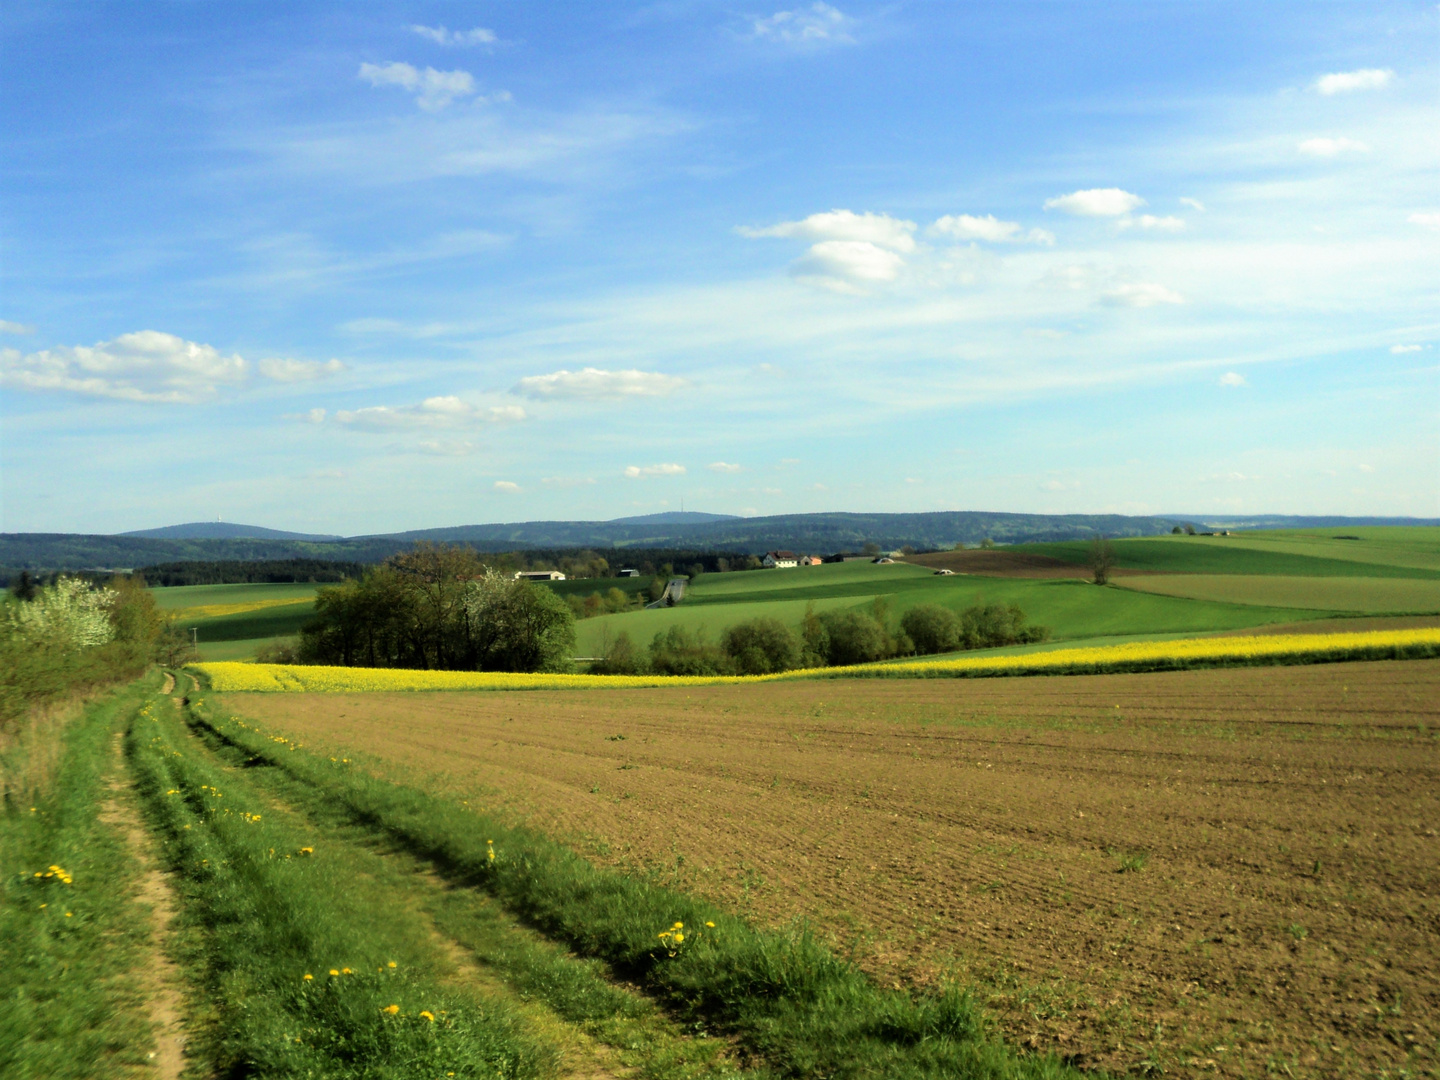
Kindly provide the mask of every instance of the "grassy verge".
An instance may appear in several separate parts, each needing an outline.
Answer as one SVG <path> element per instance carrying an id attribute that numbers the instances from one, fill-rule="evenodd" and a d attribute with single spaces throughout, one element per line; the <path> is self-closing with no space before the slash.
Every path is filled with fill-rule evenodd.
<path id="1" fill-rule="evenodd" d="M 195 1033 L 191 1048 L 219 1074 L 373 1079 L 430 1076 L 527 1078 L 544 1075 L 550 1065 L 545 1047 L 529 1037 L 511 1010 L 440 983 L 445 962 L 423 927 L 375 898 L 343 850 L 330 853 L 263 803 L 237 775 L 214 766 L 185 733 L 167 699 L 155 698 L 140 711 L 127 738 L 127 749 L 137 786 L 180 883 L 187 937 L 198 943 L 206 996 L 214 1010 L 213 1021 Z"/>
<path id="2" fill-rule="evenodd" d="M 956 988 L 929 998 L 882 990 L 803 931 L 787 934 L 758 930 L 702 901 L 640 880 L 597 869 L 571 851 L 532 831 L 507 828 L 463 805 L 357 772 L 343 762 L 329 761 L 235 718 L 214 715 L 202 699 L 191 706 L 193 722 L 247 753 L 252 761 L 276 766 L 348 811 L 352 818 L 431 860 L 453 877 L 485 890 L 536 928 L 640 984 L 687 1020 L 717 1025 L 778 1074 L 789 1076 L 870 1077 L 1060 1077 L 1074 1074 L 1054 1058 L 1020 1057 L 990 1037 L 968 995 Z"/>
<path id="3" fill-rule="evenodd" d="M 135 975 L 147 956 L 148 922 L 133 899 L 135 869 L 122 839 L 101 820 L 106 773 L 118 763 L 113 756 L 113 737 L 159 683 L 155 675 L 89 705 L 64 731 L 59 781 L 30 799 L 5 805 L 0 815 L 0 1070 L 4 1078 L 48 1080 L 140 1074 L 153 1044 L 145 1002 Z"/>

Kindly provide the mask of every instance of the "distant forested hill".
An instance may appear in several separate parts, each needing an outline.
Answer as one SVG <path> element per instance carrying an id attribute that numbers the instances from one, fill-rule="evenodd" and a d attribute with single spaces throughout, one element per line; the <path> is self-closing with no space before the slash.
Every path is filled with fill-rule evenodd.
<path id="1" fill-rule="evenodd" d="M 464 526 L 330 540 L 255 537 L 195 538 L 26 533 L 0 534 L 0 577 L 26 570 L 128 569 L 162 563 L 313 559 L 375 564 L 421 540 L 468 544 L 484 552 L 595 549 L 666 549 L 760 554 L 773 548 L 818 554 L 857 550 L 869 542 L 888 549 L 909 545 L 921 550 L 976 544 L 987 538 L 1002 544 L 1087 540 L 1094 536 L 1137 537 L 1169 533 L 1176 524 L 1224 521 L 1229 528 L 1244 527 L 1238 519 L 1093 515 L 1043 515 L 978 512 L 939 512 L 908 514 L 823 513 L 697 520 L 711 515 L 662 515 L 618 521 L 547 521 Z M 1382 521 L 1377 519 L 1255 517 L 1242 520 L 1270 525 L 1317 524 L 1336 527 Z M 1416 519 L 1382 519 L 1385 524 L 1436 524 Z"/>

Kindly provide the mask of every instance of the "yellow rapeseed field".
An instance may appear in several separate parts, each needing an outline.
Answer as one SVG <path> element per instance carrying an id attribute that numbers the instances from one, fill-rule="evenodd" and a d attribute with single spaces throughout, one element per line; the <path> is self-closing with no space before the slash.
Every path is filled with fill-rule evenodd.
<path id="1" fill-rule="evenodd" d="M 804 678 L 863 677 L 944 677 L 1111 672 L 1228 664 L 1287 663 L 1440 655 L 1440 627 L 1405 630 L 1201 638 L 1062 649 L 1037 653 L 800 670 L 764 676 L 627 676 L 493 673 L 214 662 L 193 665 L 217 691 L 296 692 L 437 691 L 559 689 L 708 685 Z"/>
<path id="2" fill-rule="evenodd" d="M 178 609 L 173 612 L 173 617 L 179 620 L 190 619 L 213 618 L 253 612 L 277 607 L 314 604 L 313 598 L 307 597 L 300 599 L 288 598 L 202 605 Z"/>

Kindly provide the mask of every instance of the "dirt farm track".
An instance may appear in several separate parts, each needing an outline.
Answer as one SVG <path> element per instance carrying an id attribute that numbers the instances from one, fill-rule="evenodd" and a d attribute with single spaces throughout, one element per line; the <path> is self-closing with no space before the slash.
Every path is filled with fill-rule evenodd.
<path id="1" fill-rule="evenodd" d="M 1060 1053 L 1085 1066 L 1183 1076 L 1435 1076 L 1440 992 L 1440 660 L 1081 677 L 838 681 L 641 690 L 444 694 L 229 694 L 221 707 L 401 778 L 427 778 L 511 819 L 542 827 L 598 861 L 655 875 L 773 924 L 803 915 L 885 983 L 927 985 L 949 977 L 973 984 L 1009 1040 Z"/>

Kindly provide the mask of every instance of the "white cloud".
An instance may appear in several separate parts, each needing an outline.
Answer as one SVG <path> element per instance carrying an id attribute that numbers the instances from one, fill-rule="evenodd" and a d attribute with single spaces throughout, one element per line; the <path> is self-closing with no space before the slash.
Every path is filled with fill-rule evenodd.
<path id="1" fill-rule="evenodd" d="M 542 485 L 553 488 L 566 488 L 596 484 L 594 477 L 546 477 L 541 479 Z"/>
<path id="2" fill-rule="evenodd" d="M 214 396 L 220 386 L 240 383 L 247 375 L 247 363 L 238 355 L 224 356 L 213 347 L 165 333 L 150 330 L 127 334 L 92 346 L 64 346 L 23 355 L 17 349 L 0 349 L 0 384 L 38 391 L 62 391 L 135 402 L 194 402 Z"/>
<path id="3" fill-rule="evenodd" d="M 1406 219 L 1408 223 L 1414 224 L 1430 228 L 1440 228 L 1440 213 L 1429 212 L 1427 213 L 1416 213 L 1409 215 Z"/>
<path id="4" fill-rule="evenodd" d="M 296 382 L 311 381 L 337 374 L 345 369 L 345 365 L 337 358 L 324 362 L 299 360 L 284 358 L 266 358 L 259 361 L 257 366 L 261 375 L 279 382 Z"/>
<path id="5" fill-rule="evenodd" d="M 416 429 L 463 428 L 489 423 L 519 422 L 527 418 L 524 410 L 517 406 L 480 407 L 470 404 L 453 395 L 431 397 L 416 405 L 398 406 L 374 406 L 335 412 L 333 421 L 355 429 L 372 431 Z"/>
<path id="6" fill-rule="evenodd" d="M 1366 473 L 1374 473 L 1375 471 L 1374 467 L 1368 464 L 1359 464 L 1357 467 L 1359 471 Z"/>
<path id="7" fill-rule="evenodd" d="M 1423 346 L 1416 344 L 1397 344 L 1390 347 L 1389 352 L 1395 355 L 1399 355 L 1419 352 L 1423 350 Z"/>
<path id="8" fill-rule="evenodd" d="M 1032 243 L 1053 244 L 1055 240 L 1054 234 L 1042 229 L 1032 229 L 1027 233 L 1022 233 L 1022 227 L 1019 223 L 999 220 L 992 215 L 981 217 L 961 214 L 942 216 L 928 227 L 927 233 L 963 240 L 979 240 L 991 242 L 1018 242 L 1027 241 Z"/>
<path id="9" fill-rule="evenodd" d="M 806 254 L 792 264 L 790 271 L 796 278 L 847 292 L 858 291 L 856 285 L 893 281 L 905 264 L 900 255 L 869 242 L 833 240 L 814 244 Z"/>
<path id="10" fill-rule="evenodd" d="M 1343 137 L 1315 137 L 1298 143 L 1298 150 L 1305 155 L 1319 157 L 1333 157 L 1343 153 L 1364 153 L 1369 151 L 1369 146 L 1363 142 Z"/>
<path id="11" fill-rule="evenodd" d="M 1313 86 L 1316 91 L 1327 96 L 1339 93 L 1383 88 L 1390 83 L 1394 75 L 1393 69 L 1360 69 L 1350 72 L 1327 74 L 1318 79 Z"/>
<path id="12" fill-rule="evenodd" d="M 464 31 L 450 31 L 445 26 L 431 27 L 420 25 L 411 25 L 411 31 L 439 44 L 449 46 L 466 46 L 495 44 L 498 40 L 497 35 L 491 30 L 479 27 Z"/>
<path id="13" fill-rule="evenodd" d="M 1248 385 L 1246 380 L 1241 374 L 1234 372 L 1228 372 L 1221 376 L 1218 381 L 1220 386 L 1227 387 L 1242 387 Z"/>
<path id="14" fill-rule="evenodd" d="M 737 473 L 743 470 L 741 465 L 718 461 L 709 464 L 707 468 L 712 471 L 722 473 Z"/>
<path id="15" fill-rule="evenodd" d="M 667 396 L 691 385 L 685 378 L 635 370 L 608 371 L 588 367 L 578 372 L 563 370 L 549 374 L 522 378 L 512 389 L 513 393 L 536 399 L 602 399 Z"/>
<path id="16" fill-rule="evenodd" d="M 324 422 L 328 411 L 322 407 L 317 407 L 309 410 L 303 417 L 304 421 L 314 424 L 320 424 Z"/>
<path id="17" fill-rule="evenodd" d="M 1102 293 L 1101 302 L 1110 306 L 1124 306 L 1140 308 L 1146 308 L 1162 304 L 1180 304 L 1184 302 L 1181 295 L 1161 285 L 1152 283 L 1122 283 L 1111 288 Z"/>
<path id="18" fill-rule="evenodd" d="M 513 482 L 500 480 L 502 481 L 496 481 L 493 485 L 494 489 L 501 492 L 510 493 L 518 493 L 522 491 L 521 487 L 517 484 Z"/>
<path id="19" fill-rule="evenodd" d="M 1118 217 L 1147 204 L 1145 200 L 1137 195 L 1118 188 L 1080 190 L 1063 196 L 1048 199 L 1043 205 L 1046 210 L 1055 209 L 1077 216 Z"/>
<path id="20" fill-rule="evenodd" d="M 5 333 L 23 335 L 27 335 L 33 333 L 35 328 L 31 325 L 0 319 L 0 333 Z"/>
<path id="21" fill-rule="evenodd" d="M 1145 214 L 1137 217 L 1123 217 L 1116 224 L 1121 228 L 1137 227 L 1148 230 L 1154 230 L 1166 232 L 1175 232 L 1184 231 L 1185 223 L 1183 219 L 1173 216 L 1158 217 L 1153 215 Z"/>
<path id="22" fill-rule="evenodd" d="M 444 440 L 423 440 L 417 444 L 417 449 L 423 453 L 434 456 L 449 457 L 461 457 L 471 455 L 478 449 L 476 445 L 468 441 Z"/>
<path id="23" fill-rule="evenodd" d="M 916 246 L 913 235 L 916 229 L 915 222 L 893 218 L 886 214 L 868 212 L 857 214 L 845 208 L 813 214 L 800 221 L 791 221 L 764 228 L 738 227 L 736 231 L 741 235 L 750 238 L 795 238 L 812 241 L 852 241 L 863 242 L 904 253 L 915 252 Z"/>
<path id="24" fill-rule="evenodd" d="M 830 45 L 853 44 L 855 39 L 850 32 L 856 21 L 829 4 L 817 2 L 805 8 L 778 12 L 767 18 L 753 20 L 753 36 L 758 39 L 811 48 Z"/>
<path id="25" fill-rule="evenodd" d="M 1199 212 L 1206 212 L 1206 207 L 1200 200 L 1188 197 L 1180 197 L 1178 201 L 1183 205 L 1191 208 Z"/>
<path id="26" fill-rule="evenodd" d="M 469 73 L 461 70 L 442 72 L 430 67 L 420 70 L 406 63 L 393 62 L 383 65 L 361 63 L 358 76 L 376 87 L 397 86 L 414 94 L 418 105 L 428 111 L 439 111 L 459 97 L 475 95 L 475 81 Z"/>
<path id="27" fill-rule="evenodd" d="M 624 470 L 624 475 L 628 478 L 640 478 L 660 476 L 669 476 L 682 475 L 686 473 L 686 468 L 682 465 L 671 463 L 665 463 L 645 467 L 629 466 Z"/>

